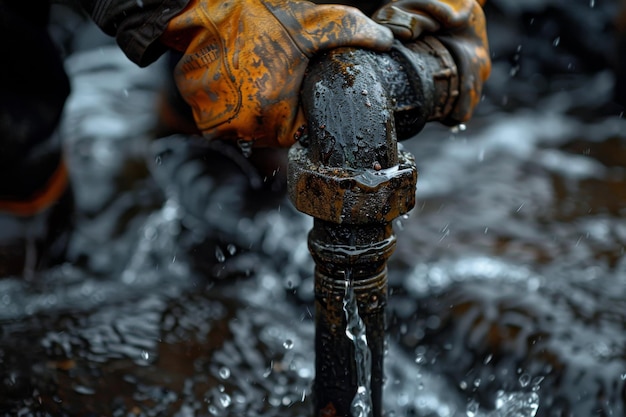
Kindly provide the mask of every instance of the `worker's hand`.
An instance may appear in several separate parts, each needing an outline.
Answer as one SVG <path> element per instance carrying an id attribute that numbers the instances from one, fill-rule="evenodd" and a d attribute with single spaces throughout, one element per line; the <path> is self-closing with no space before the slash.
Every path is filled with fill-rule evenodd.
<path id="1" fill-rule="evenodd" d="M 436 36 L 452 54 L 458 68 L 460 79 L 460 89 L 459 96 L 451 113 L 443 122 L 452 125 L 467 121 L 481 98 L 483 84 L 490 74 L 491 66 L 486 30 L 485 18 L 481 5 L 485 1 L 467 0 L 395 0 L 376 11 L 373 16 L 374 20 L 389 27 L 397 38 L 405 42 L 418 40 L 423 33 Z"/>
<path id="2" fill-rule="evenodd" d="M 289 146 L 295 142 L 294 135 L 306 122 L 299 104 L 300 87 L 310 58 L 318 52 L 342 46 L 351 46 L 376 50 L 388 50 L 393 42 L 393 34 L 389 29 L 371 20 L 355 8 L 333 5 L 318 5 L 302 0 L 191 0 L 187 7 L 176 17 L 170 21 L 162 39 L 163 43 L 184 53 L 175 70 L 176 83 L 185 100 L 191 105 L 196 123 L 206 137 L 253 141 L 256 146 Z"/>

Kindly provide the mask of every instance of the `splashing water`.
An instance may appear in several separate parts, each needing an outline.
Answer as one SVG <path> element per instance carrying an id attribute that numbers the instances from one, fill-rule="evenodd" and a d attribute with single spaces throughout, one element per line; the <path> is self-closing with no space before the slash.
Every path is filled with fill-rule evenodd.
<path id="1" fill-rule="evenodd" d="M 526 393 L 521 392 L 507 393 L 503 391 L 498 391 L 496 401 L 496 410 L 492 413 L 492 417 L 535 417 L 539 407 L 539 396 L 536 392 Z"/>
<path id="2" fill-rule="evenodd" d="M 534 392 L 530 393 L 522 393 L 520 392 L 508 393 L 504 391 L 498 391 L 494 410 L 490 412 L 484 413 L 480 411 L 480 406 L 479 402 L 473 399 L 469 400 L 466 409 L 466 417 L 535 417 L 539 406 L 539 398 L 538 394 Z"/>

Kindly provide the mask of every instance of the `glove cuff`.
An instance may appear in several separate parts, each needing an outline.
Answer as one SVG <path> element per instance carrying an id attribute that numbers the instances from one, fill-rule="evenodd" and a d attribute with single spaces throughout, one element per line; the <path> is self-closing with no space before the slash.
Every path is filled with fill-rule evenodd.
<path id="1" fill-rule="evenodd" d="M 169 48 L 179 52 L 185 52 L 188 46 L 191 42 L 193 38 L 194 32 L 197 32 L 198 28 L 193 29 L 187 26 L 186 21 L 186 16 L 190 10 L 199 6 L 201 0 L 190 0 L 184 8 L 175 16 L 170 20 L 158 40 L 164 45 Z"/>

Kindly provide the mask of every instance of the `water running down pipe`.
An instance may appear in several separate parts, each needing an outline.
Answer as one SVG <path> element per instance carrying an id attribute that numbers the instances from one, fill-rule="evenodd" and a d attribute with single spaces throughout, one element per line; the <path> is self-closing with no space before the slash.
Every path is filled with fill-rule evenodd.
<path id="1" fill-rule="evenodd" d="M 362 50 L 340 49 L 324 54 L 311 63 L 303 86 L 302 99 L 308 122 L 307 133 L 289 152 L 288 182 L 289 196 L 297 209 L 314 217 L 314 225 L 308 237 L 309 249 L 315 261 L 316 374 L 314 388 L 314 416 L 351 416 L 351 405 L 358 388 L 354 343 L 347 337 L 344 299 L 348 285 L 354 292 L 359 314 L 365 325 L 367 341 L 371 356 L 370 389 L 373 417 L 382 416 L 383 361 L 385 337 L 385 308 L 387 301 L 387 261 L 397 244 L 391 221 L 412 209 L 415 203 L 417 171 L 411 154 L 398 150 L 397 141 L 415 136 L 429 120 L 441 120 L 448 114 L 458 93 L 456 67 L 446 49 L 432 37 L 406 47 L 398 43 L 390 53 L 380 54 Z"/>

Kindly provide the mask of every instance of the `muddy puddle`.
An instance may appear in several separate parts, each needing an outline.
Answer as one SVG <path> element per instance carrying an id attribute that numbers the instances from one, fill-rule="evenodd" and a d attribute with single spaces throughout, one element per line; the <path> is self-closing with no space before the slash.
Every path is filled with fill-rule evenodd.
<path id="1" fill-rule="evenodd" d="M 104 45 L 74 54 L 66 63 L 75 87 L 62 126 L 77 200 L 76 227 L 70 247 L 71 261 L 26 280 L 20 277 L 0 279 L 0 416 L 310 416 L 314 373 L 313 266 L 305 243 L 312 220 L 294 211 L 284 195 L 284 166 L 277 165 L 261 174 L 251 174 L 244 162 L 215 167 L 215 159 L 194 159 L 183 140 L 161 142 L 151 140 L 163 67 L 134 68 L 114 46 Z M 403 145 L 416 156 L 419 173 L 416 209 L 393 224 L 399 241 L 390 262 L 389 330 L 384 400 L 386 415 L 446 417 L 619 416 L 626 414 L 626 122 L 618 113 L 601 114 L 580 106 L 582 96 L 592 105 L 607 99 L 613 79 L 601 70 L 578 81 L 578 87 L 543 95 L 530 106 L 502 107 L 503 96 L 493 95 L 470 124 L 453 129 L 433 126 Z M 509 76 L 510 70 L 494 67 L 494 84 Z M 190 214 L 181 208 L 181 201 L 198 209 Z"/>

